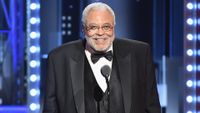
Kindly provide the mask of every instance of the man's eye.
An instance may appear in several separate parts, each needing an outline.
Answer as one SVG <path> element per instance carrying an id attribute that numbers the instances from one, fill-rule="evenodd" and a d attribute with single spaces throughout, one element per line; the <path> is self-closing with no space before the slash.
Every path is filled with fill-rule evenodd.
<path id="1" fill-rule="evenodd" d="M 109 26 L 103 26 L 102 28 L 105 30 L 110 30 L 111 27 Z"/>
<path id="2" fill-rule="evenodd" d="M 96 26 L 90 26 L 90 30 L 95 30 L 99 27 Z"/>

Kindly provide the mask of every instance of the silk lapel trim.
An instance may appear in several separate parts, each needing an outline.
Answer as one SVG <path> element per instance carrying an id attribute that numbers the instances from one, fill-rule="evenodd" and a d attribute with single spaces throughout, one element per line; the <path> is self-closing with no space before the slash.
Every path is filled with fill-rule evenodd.
<path id="1" fill-rule="evenodd" d="M 80 43 L 74 51 L 78 51 L 72 55 L 72 56 L 69 60 L 70 66 L 71 70 L 70 68 L 71 73 L 70 74 L 72 82 L 73 93 L 76 107 L 78 113 L 85 113 L 85 109 L 84 94 L 84 55 L 85 57 L 84 50 L 84 41 L 81 41 Z"/>

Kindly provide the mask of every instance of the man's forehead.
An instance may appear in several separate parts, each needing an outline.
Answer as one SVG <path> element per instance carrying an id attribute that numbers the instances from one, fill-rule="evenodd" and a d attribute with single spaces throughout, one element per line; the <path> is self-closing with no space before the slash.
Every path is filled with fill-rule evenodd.
<path id="1" fill-rule="evenodd" d="M 92 26 L 97 26 L 99 24 L 95 23 L 90 23 L 87 25 Z M 111 25 L 111 23 L 110 23 L 106 22 L 108 23 L 103 23 L 103 25 Z"/>
<path id="2" fill-rule="evenodd" d="M 93 15 L 98 15 L 105 14 L 109 16 L 113 17 L 112 13 L 107 9 L 104 9 L 101 8 L 97 9 L 91 9 L 86 16 L 87 17 Z"/>
<path id="3" fill-rule="evenodd" d="M 112 23 L 114 21 L 114 17 L 113 16 L 109 11 L 104 9 L 105 10 L 91 10 L 86 17 L 86 22 L 89 23 L 87 22 L 91 23 L 95 23 L 99 21 L 103 22 L 104 21 L 106 23 Z"/>

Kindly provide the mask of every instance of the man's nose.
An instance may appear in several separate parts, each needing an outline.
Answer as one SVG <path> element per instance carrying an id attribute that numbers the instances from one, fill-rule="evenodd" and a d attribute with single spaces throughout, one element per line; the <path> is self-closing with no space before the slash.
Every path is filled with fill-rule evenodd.
<path id="1" fill-rule="evenodd" d="M 104 30 L 100 27 L 97 32 L 98 35 L 103 35 L 104 34 Z"/>

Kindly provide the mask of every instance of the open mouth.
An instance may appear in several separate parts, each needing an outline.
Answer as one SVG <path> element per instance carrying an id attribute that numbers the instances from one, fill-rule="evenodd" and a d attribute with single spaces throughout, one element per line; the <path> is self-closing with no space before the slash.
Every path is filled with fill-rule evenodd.
<path id="1" fill-rule="evenodd" d="M 94 38 L 95 42 L 99 44 L 104 44 L 105 42 L 106 40 L 107 42 L 107 38 Z"/>
<path id="2" fill-rule="evenodd" d="M 106 40 L 108 38 L 93 38 L 96 40 Z"/>

